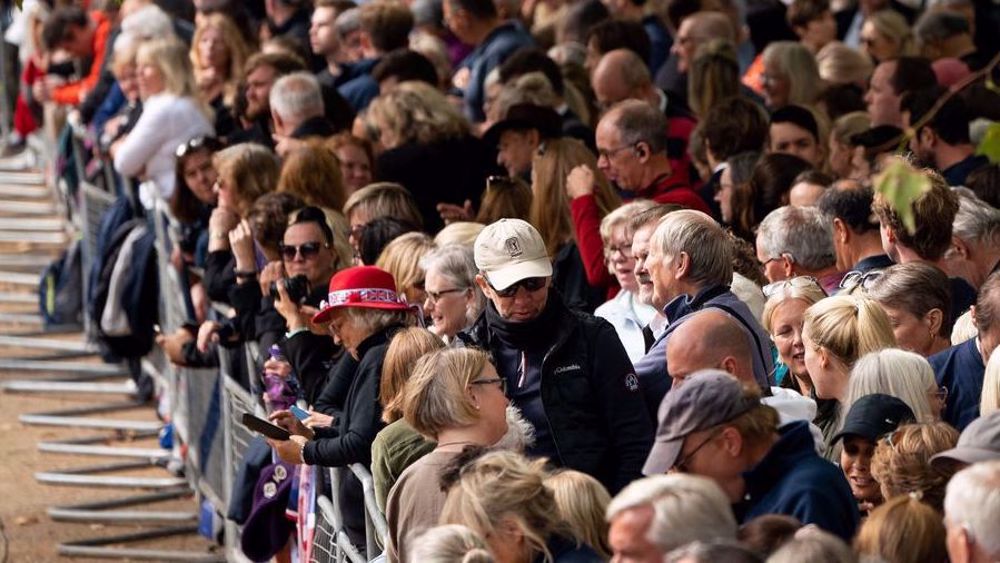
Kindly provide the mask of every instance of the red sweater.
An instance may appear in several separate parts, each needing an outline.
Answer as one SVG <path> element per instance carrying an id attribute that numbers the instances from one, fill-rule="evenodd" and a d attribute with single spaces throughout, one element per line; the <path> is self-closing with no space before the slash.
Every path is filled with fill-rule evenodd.
<path id="1" fill-rule="evenodd" d="M 588 282 L 592 286 L 596 288 L 602 287 L 607 289 L 607 299 L 613 298 L 620 289 L 616 278 L 609 272 L 604 254 L 604 247 L 599 228 L 601 219 L 595 196 L 591 194 L 573 199 L 570 204 L 577 244 Z"/>
<path id="2" fill-rule="evenodd" d="M 660 204 L 673 204 L 710 214 L 710 210 L 705 202 L 685 181 L 673 174 L 659 177 L 654 181 L 652 185 L 636 193 L 634 197 L 650 199 Z"/>
<path id="3" fill-rule="evenodd" d="M 54 89 L 52 93 L 53 101 L 68 105 L 78 105 L 82 100 L 83 96 L 97 84 L 101 71 L 101 67 L 105 57 L 108 39 L 113 24 L 105 13 L 95 9 L 89 14 L 96 26 L 93 42 L 93 53 L 91 66 L 87 75 L 80 80 L 64 84 Z"/>

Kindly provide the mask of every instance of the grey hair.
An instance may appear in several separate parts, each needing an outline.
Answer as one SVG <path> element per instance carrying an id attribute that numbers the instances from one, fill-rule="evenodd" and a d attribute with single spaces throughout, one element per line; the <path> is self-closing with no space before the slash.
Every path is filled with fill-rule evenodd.
<path id="1" fill-rule="evenodd" d="M 361 12 L 360 8 L 351 8 L 338 15 L 335 21 L 335 29 L 342 39 L 349 34 L 357 31 L 361 29 Z"/>
<path id="2" fill-rule="evenodd" d="M 156 39 L 166 39 L 173 36 L 173 24 L 169 15 L 156 5 L 150 4 L 139 9 L 125 17 L 120 24 L 122 35 L 127 35 L 138 41 L 146 41 Z"/>
<path id="3" fill-rule="evenodd" d="M 866 355 L 859 359 L 851 370 L 846 396 L 842 404 L 841 410 L 846 413 L 854 402 L 864 396 L 879 393 L 896 397 L 905 403 L 913 412 L 917 423 L 930 423 L 935 421 L 931 408 L 928 394 L 930 390 L 937 388 L 934 372 L 927 360 L 918 354 L 894 348 L 886 348 Z"/>
<path id="4" fill-rule="evenodd" d="M 805 207 L 783 206 L 769 213 L 760 224 L 757 236 L 758 243 L 768 257 L 777 257 L 788 254 L 794 262 L 809 270 L 817 271 L 836 265 L 836 257 L 833 246 L 833 234 L 831 224 L 816 207 Z"/>
<path id="5" fill-rule="evenodd" d="M 814 527 L 809 526 L 803 528 L 796 532 L 795 537 L 784 544 L 767 559 L 768 563 L 799 563 L 806 561 L 813 563 L 854 563 L 858 561 L 857 557 L 846 543 L 838 537 Z"/>
<path id="6" fill-rule="evenodd" d="M 959 191 L 959 209 L 953 224 L 953 235 L 969 244 L 985 245 L 991 247 L 1000 246 L 1000 210 L 992 207 L 974 196 Z"/>
<path id="7" fill-rule="evenodd" d="M 396 311 L 356 307 L 344 307 L 343 310 L 348 322 L 369 334 L 373 334 L 394 325 L 408 325 L 412 324 L 412 317 L 408 311 Z"/>
<path id="8" fill-rule="evenodd" d="M 923 14 L 914 26 L 914 32 L 918 40 L 923 43 L 944 41 L 952 37 L 970 32 L 969 24 L 965 17 L 951 12 L 941 11 L 931 11 Z"/>
<path id="9" fill-rule="evenodd" d="M 411 547 L 412 555 L 411 560 L 432 563 L 493 563 L 495 560 L 491 554 L 484 539 L 472 529 L 460 524 L 450 524 L 433 527 L 427 530 L 421 535 L 413 539 Z"/>
<path id="10" fill-rule="evenodd" d="M 664 256 L 677 257 L 682 251 L 689 256 L 690 264 L 688 277 L 690 281 L 704 286 L 729 285 L 733 277 L 733 256 L 732 245 L 725 231 L 710 217 L 702 212 L 691 210 L 679 210 L 670 213 L 661 219 L 650 241 L 650 247 L 659 249 Z"/>
<path id="11" fill-rule="evenodd" d="M 615 105 L 604 119 L 610 119 L 619 133 L 624 146 L 633 146 L 641 141 L 648 144 L 651 152 L 655 154 L 665 153 L 667 149 L 667 120 L 663 112 L 644 101 L 629 99 Z"/>
<path id="12" fill-rule="evenodd" d="M 962 526 L 983 552 L 990 558 L 1000 557 L 1000 534 L 997 534 L 996 524 L 1000 519 L 1000 461 L 995 460 L 974 464 L 956 473 L 948 483 L 944 503 L 945 520 L 949 528 L 953 526 Z"/>
<path id="13" fill-rule="evenodd" d="M 610 244 L 614 229 L 622 225 L 627 226 L 629 221 L 632 217 L 650 209 L 657 205 L 654 201 L 646 199 L 633 199 L 633 200 L 618 207 L 607 214 L 600 222 L 599 231 L 605 247 Z"/>
<path id="14" fill-rule="evenodd" d="M 718 484 L 708 478 L 684 474 L 668 474 L 648 477 L 629 484 L 609 503 L 605 517 L 609 523 L 626 510 L 649 506 L 655 512 L 645 537 L 665 553 L 693 541 L 709 541 L 719 539 L 734 539 L 737 531 L 737 524 L 733 515 L 729 500 Z"/>
<path id="15" fill-rule="evenodd" d="M 764 559 L 758 554 L 736 541 L 730 540 L 714 540 L 712 541 L 696 541 L 669 552 L 664 559 L 664 563 L 680 563 L 685 562 L 708 563 L 723 561 L 727 563 L 763 563 Z"/>
<path id="16" fill-rule="evenodd" d="M 473 291 L 475 298 L 466 311 L 467 326 L 472 324 L 478 317 L 485 306 L 486 299 L 484 294 L 476 287 L 475 278 L 479 271 L 475 264 L 473 248 L 467 245 L 451 244 L 428 252 L 420 261 L 420 265 L 426 274 L 433 270 L 444 277 L 457 288 L 467 288 Z"/>
<path id="17" fill-rule="evenodd" d="M 896 264 L 886 269 L 867 289 L 867 296 L 885 306 L 905 310 L 919 319 L 935 308 L 942 312 L 942 321 L 939 333 L 942 337 L 948 337 L 952 329 L 951 295 L 949 278 L 944 272 L 931 264 L 920 262 L 911 262 L 903 264 Z"/>
<path id="18" fill-rule="evenodd" d="M 319 82 L 312 73 L 304 72 L 295 72 L 279 78 L 274 84 L 270 93 L 270 106 L 273 112 L 283 119 L 302 120 L 317 116 L 322 116 L 324 112 L 324 106 Z"/>
<path id="19" fill-rule="evenodd" d="M 780 73 L 788 79 L 790 85 L 788 103 L 809 106 L 815 101 L 821 86 L 821 81 L 815 56 L 805 47 L 797 41 L 776 41 L 769 44 L 762 53 L 765 64 L 774 64 Z"/>

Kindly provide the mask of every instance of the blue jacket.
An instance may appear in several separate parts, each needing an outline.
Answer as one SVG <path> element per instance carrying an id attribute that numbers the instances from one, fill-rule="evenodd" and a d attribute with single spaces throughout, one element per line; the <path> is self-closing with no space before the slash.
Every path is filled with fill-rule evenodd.
<path id="1" fill-rule="evenodd" d="M 528 33 L 520 26 L 512 22 L 504 22 L 497 27 L 460 63 L 460 68 L 468 68 L 470 73 L 468 83 L 463 94 L 466 114 L 470 120 L 477 123 L 485 120 L 483 105 L 485 97 L 484 90 L 484 83 L 487 75 L 496 67 L 502 63 L 513 53 L 522 47 L 533 45 L 534 41 Z"/>
<path id="2" fill-rule="evenodd" d="M 781 514 L 795 517 L 805 524 L 814 524 L 850 543 L 859 523 L 859 512 L 849 485 L 840 469 L 816 453 L 813 438 L 806 421 L 797 421 L 779 428 L 781 436 L 764 458 L 754 467 L 743 474 L 746 487 L 745 500 L 736 510 L 741 523 L 765 514 Z"/>
<path id="3" fill-rule="evenodd" d="M 942 415 L 943 420 L 961 431 L 981 414 L 979 409 L 985 371 L 983 359 L 977 345 L 976 337 L 931 356 L 928 360 L 934 370 L 938 386 L 947 386 L 948 392 L 945 409 Z"/>
<path id="4" fill-rule="evenodd" d="M 667 369 L 666 348 L 670 334 L 685 321 L 690 314 L 708 308 L 719 308 L 738 321 L 747 332 L 755 351 L 754 356 L 754 372 L 756 381 L 762 390 L 768 390 L 771 384 L 769 379 L 774 369 L 770 338 L 748 307 L 726 286 L 717 286 L 703 290 L 693 297 L 686 295 L 679 296 L 665 306 L 664 313 L 669 321 L 668 327 L 657 339 L 647 353 L 635 363 L 635 371 L 646 399 L 647 406 L 653 420 L 657 420 L 657 414 L 660 403 L 671 386 L 671 380 Z"/>
<path id="5" fill-rule="evenodd" d="M 378 84 L 370 74 L 381 59 L 374 59 L 364 59 L 345 66 L 343 74 L 341 75 L 342 81 L 337 89 L 340 95 L 346 99 L 355 112 L 362 112 L 380 92 Z"/>

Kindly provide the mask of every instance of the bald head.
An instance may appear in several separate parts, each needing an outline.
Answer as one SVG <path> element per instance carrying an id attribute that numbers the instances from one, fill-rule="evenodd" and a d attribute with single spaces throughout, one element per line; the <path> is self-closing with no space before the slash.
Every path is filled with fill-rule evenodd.
<path id="1" fill-rule="evenodd" d="M 753 354 L 748 335 L 740 323 L 722 311 L 714 308 L 708 308 L 693 314 L 671 333 L 667 346 L 667 367 L 675 386 L 690 374 L 698 370 L 716 368 L 725 370 L 742 381 L 756 383 L 753 371 Z"/>
<path id="2" fill-rule="evenodd" d="M 628 49 L 615 49 L 602 56 L 594 70 L 591 80 L 591 84 L 600 107 L 606 108 L 626 99 L 637 99 L 650 102 L 653 91 L 652 80 L 645 63 L 635 52 Z"/>
<path id="3" fill-rule="evenodd" d="M 679 29 L 673 45 L 672 50 L 678 57 L 678 71 L 687 73 L 699 47 L 713 39 L 722 39 L 736 44 L 736 34 L 731 20 L 725 13 L 714 11 L 702 11 L 692 14 L 683 20 Z"/>

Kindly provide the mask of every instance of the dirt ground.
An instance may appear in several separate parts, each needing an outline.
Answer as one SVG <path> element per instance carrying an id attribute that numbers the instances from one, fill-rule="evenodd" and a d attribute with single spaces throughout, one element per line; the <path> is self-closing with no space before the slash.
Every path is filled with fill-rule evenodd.
<path id="1" fill-rule="evenodd" d="M 94 558 L 71 558 L 58 555 L 57 546 L 62 542 L 127 533 L 150 528 L 133 525 L 111 525 L 55 522 L 48 517 L 46 508 L 129 496 L 142 491 L 131 489 L 56 486 L 41 484 L 34 477 L 34 472 L 102 465 L 126 460 L 119 458 L 43 453 L 37 449 L 38 442 L 96 435 L 109 435 L 109 431 L 23 424 L 17 419 L 22 414 L 44 412 L 91 404 L 113 403 L 125 400 L 122 395 L 103 395 L 31 394 L 0 391 L 0 520 L 3 536 L 0 540 L 0 561 L 27 563 L 59 561 L 102 561 Z M 210 542 L 195 534 L 131 543 L 127 547 L 208 552 L 212 547 Z M 60 249 L 54 245 L 0 242 L 0 257 L 27 253 L 45 252 L 55 254 Z M 197 512 L 193 496 L 130 509 L 142 509 Z M 109 418 L 154 421 L 156 416 L 152 405 L 98 416 Z M 22 334 L 40 329 L 37 324 L 0 321 L 0 335 Z M 0 358 L 34 357 L 55 353 L 17 348 L 0 345 Z M 46 379 L 54 374 L 0 370 L 0 382 L 16 379 Z M 22 313 L 37 314 L 37 304 L 0 302 L 0 313 Z M 118 474 L 133 476 L 170 477 L 164 469 L 153 467 Z M 108 445 L 157 448 L 155 439 L 149 438 L 129 442 L 116 441 Z M 29 286 L 0 283 L 0 293 L 30 293 L 37 290 Z M 45 336 L 56 340 L 83 341 L 79 333 Z M 37 274 L 38 269 L 22 269 L 0 266 L 0 271 Z M 95 357 L 79 357 L 63 361 L 85 363 L 100 362 Z M 14 216 L 4 212 L 4 202 L 0 200 L 0 216 Z M 122 379 L 103 379 L 102 382 L 122 382 Z"/>

